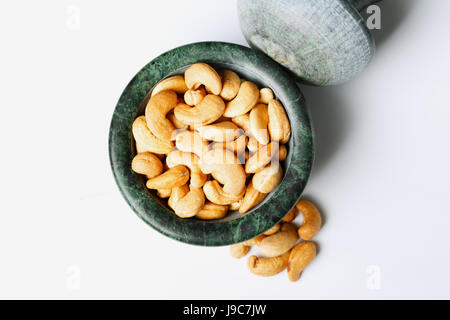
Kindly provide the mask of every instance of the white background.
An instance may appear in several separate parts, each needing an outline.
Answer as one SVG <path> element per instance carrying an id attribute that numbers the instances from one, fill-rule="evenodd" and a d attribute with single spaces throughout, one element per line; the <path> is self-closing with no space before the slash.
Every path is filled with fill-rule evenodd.
<path id="1" fill-rule="evenodd" d="M 290 283 L 285 273 L 272 278 L 258 278 L 247 271 L 245 259 L 235 260 L 229 256 L 228 248 L 205 248 L 182 244 L 158 234 L 134 215 L 121 196 L 111 174 L 107 148 L 109 124 L 114 107 L 123 89 L 138 70 L 158 55 L 180 45 L 203 40 L 218 40 L 245 44 L 238 22 L 235 1 L 110 1 L 57 0 L 51 1 L 3 1 L 0 13 L 1 46 L 0 73 L 1 88 L 0 135 L 2 147 L 0 185 L 0 298 L 166 298 L 170 299 L 225 298 L 237 299 L 390 298 L 450 298 L 450 167 L 450 58 L 450 0 L 390 0 L 382 4 L 382 31 L 376 31 L 377 53 L 367 70 L 353 81 L 342 86 L 322 88 L 303 87 L 312 115 L 317 137 L 317 162 L 304 196 L 317 202 L 325 217 L 325 224 L 316 239 L 321 251 L 297 283 Z M 79 11 L 79 28 L 69 20 Z"/>

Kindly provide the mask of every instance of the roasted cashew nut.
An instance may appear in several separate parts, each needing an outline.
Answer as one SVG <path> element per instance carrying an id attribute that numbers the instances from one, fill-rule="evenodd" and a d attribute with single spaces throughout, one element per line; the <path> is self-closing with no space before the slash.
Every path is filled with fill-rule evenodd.
<path id="1" fill-rule="evenodd" d="M 268 128 L 269 119 L 268 112 L 268 106 L 264 104 L 258 104 L 250 111 L 250 130 L 253 136 L 257 139 L 260 144 L 265 145 L 269 143 L 270 139 Z"/>
<path id="2" fill-rule="evenodd" d="M 213 149 L 203 155 L 200 161 L 200 167 L 204 174 L 210 174 L 223 185 L 223 190 L 225 193 L 229 193 L 233 195 L 237 195 L 242 194 L 245 189 L 246 175 L 243 167 L 233 152 L 226 149 Z"/>
<path id="3" fill-rule="evenodd" d="M 274 155 L 278 155 L 279 150 L 279 146 L 277 142 L 272 142 L 267 145 L 263 146 L 253 155 L 248 160 L 245 165 L 245 171 L 248 173 L 255 173 L 263 169 L 266 165 L 270 163 Z"/>
<path id="4" fill-rule="evenodd" d="M 189 171 L 187 167 L 180 165 L 172 168 L 158 176 L 148 180 L 146 184 L 147 188 L 152 189 L 163 189 L 174 188 L 186 184 L 189 179 Z"/>
<path id="5" fill-rule="evenodd" d="M 247 146 L 250 152 L 255 153 L 259 150 L 262 146 L 254 136 L 250 136 Z"/>
<path id="6" fill-rule="evenodd" d="M 176 200 L 172 201 L 173 209 L 176 215 L 182 218 L 190 218 L 196 215 L 203 207 L 205 203 L 205 197 L 203 192 L 201 188 L 188 188 L 188 192 L 184 195 L 179 194 Z M 173 194 L 177 191 L 173 190 L 172 193 Z M 184 192 L 185 190 L 181 191 Z"/>
<path id="7" fill-rule="evenodd" d="M 279 161 L 284 161 L 286 159 L 287 155 L 287 149 L 285 145 L 280 145 L 279 148 L 279 155 L 278 157 Z"/>
<path id="8" fill-rule="evenodd" d="M 163 91 L 151 97 L 146 107 L 145 114 L 146 119 L 148 127 L 155 136 L 164 141 L 169 141 L 173 140 L 173 131 L 176 129 L 172 123 L 166 116 L 178 103 L 178 99 L 176 93 L 173 91 Z"/>
<path id="9" fill-rule="evenodd" d="M 195 217 L 202 220 L 209 220 L 220 219 L 226 216 L 226 215 L 228 211 L 228 206 L 224 205 L 220 205 L 207 201 L 209 202 L 206 202 L 203 208 L 197 213 Z"/>
<path id="10" fill-rule="evenodd" d="M 230 70 L 219 70 L 219 72 L 218 72 L 222 79 L 222 89 L 220 93 L 220 96 L 225 100 L 229 101 L 236 97 L 238 93 L 241 83 L 239 76 L 234 72 Z"/>
<path id="11" fill-rule="evenodd" d="M 219 95 L 222 89 L 222 82 L 221 78 L 217 72 L 213 68 L 207 64 L 203 63 L 197 63 L 192 65 L 186 70 L 185 74 L 185 78 L 186 86 L 190 89 L 198 89 L 202 85 L 204 85 L 206 89 L 213 93 L 215 95 Z"/>
<path id="12" fill-rule="evenodd" d="M 274 95 L 272 90 L 269 88 L 262 88 L 260 91 L 259 99 L 258 102 L 260 103 L 267 104 L 272 100 L 274 99 Z"/>
<path id="13" fill-rule="evenodd" d="M 246 189 L 246 192 L 244 197 L 239 208 L 239 213 L 243 214 L 245 213 L 263 201 L 267 195 L 267 194 L 259 192 L 259 191 L 254 188 L 252 181 L 251 180 Z"/>
<path id="14" fill-rule="evenodd" d="M 297 212 L 298 213 L 296 208 L 294 205 L 294 209 L 293 207 L 290 212 L 285 215 L 286 216 L 281 219 L 285 222 L 290 222 L 294 220 L 297 216 Z"/>
<path id="15" fill-rule="evenodd" d="M 242 198 L 241 200 L 234 202 L 231 204 L 230 203 L 229 210 L 234 211 L 239 210 L 240 207 L 242 202 Z"/>
<path id="16" fill-rule="evenodd" d="M 200 136 L 198 132 L 184 131 L 177 134 L 176 139 L 176 147 L 180 150 L 184 152 L 188 152 L 193 153 L 200 158 L 204 155 L 203 154 L 209 151 L 209 143 Z"/>
<path id="17" fill-rule="evenodd" d="M 158 189 L 157 192 L 157 196 L 164 199 L 167 198 L 169 198 L 171 194 L 172 190 L 173 189 Z"/>
<path id="18" fill-rule="evenodd" d="M 262 234 L 256 237 L 243 242 L 242 243 L 243 245 L 250 246 L 258 246 L 260 243 L 266 236 Z"/>
<path id="19" fill-rule="evenodd" d="M 188 125 L 181 121 L 177 119 L 174 113 L 172 112 L 168 114 L 167 117 L 171 122 L 174 125 L 175 129 L 184 130 L 188 129 Z"/>
<path id="20" fill-rule="evenodd" d="M 226 142 L 235 140 L 236 138 L 240 136 L 242 132 L 240 128 L 230 121 L 222 121 L 224 122 L 219 122 L 212 124 L 200 127 L 197 130 L 204 139 L 216 142 Z"/>
<path id="21" fill-rule="evenodd" d="M 258 246 L 261 251 L 265 256 L 269 257 L 273 257 L 278 256 L 290 250 L 295 244 L 298 238 L 295 226 L 288 223 L 284 223 L 281 227 L 280 231 L 274 234 L 263 239 Z"/>
<path id="22" fill-rule="evenodd" d="M 254 175 L 252 179 L 253 185 L 255 189 L 262 193 L 270 193 L 279 185 L 281 181 L 283 176 L 283 172 L 280 163 L 275 163 L 268 166 L 256 173 Z"/>
<path id="23" fill-rule="evenodd" d="M 208 200 L 216 204 L 224 205 L 228 205 L 240 200 L 244 194 L 245 190 L 239 195 L 232 195 L 234 194 L 224 192 L 222 188 L 216 180 L 211 181 L 207 181 L 203 187 L 204 194 Z"/>
<path id="24" fill-rule="evenodd" d="M 289 141 L 290 135 L 290 123 L 285 111 L 285 110 L 279 101 L 275 100 L 271 100 L 268 105 L 269 124 L 268 126 L 270 135 L 273 141 L 280 141 L 281 145 Z"/>
<path id="25" fill-rule="evenodd" d="M 249 246 L 246 246 L 242 244 L 234 244 L 230 246 L 230 253 L 233 258 L 239 259 L 245 256 L 249 252 L 250 248 Z"/>
<path id="26" fill-rule="evenodd" d="M 296 245 L 291 251 L 288 262 L 288 277 L 290 281 L 297 281 L 300 277 L 301 274 L 306 267 L 315 257 L 317 253 L 316 250 L 316 245 L 312 242 L 307 241 L 303 241 Z"/>
<path id="27" fill-rule="evenodd" d="M 156 137 L 150 130 L 147 125 L 146 121 L 145 116 L 139 116 L 133 123 L 132 128 L 132 132 L 135 140 L 140 149 L 154 153 L 161 154 L 166 154 L 170 152 L 173 148 L 173 143 L 170 141 L 164 141 Z"/>
<path id="28" fill-rule="evenodd" d="M 206 125 L 214 122 L 222 116 L 224 112 L 225 108 L 225 103 L 220 97 L 215 95 L 209 94 L 197 105 L 194 107 L 181 103 L 176 106 L 174 110 L 175 116 L 181 121 L 187 124 L 192 125 Z"/>
<path id="29" fill-rule="evenodd" d="M 240 115 L 232 118 L 232 122 L 239 126 L 247 135 L 251 136 L 250 123 L 250 115 L 247 113 Z"/>
<path id="30" fill-rule="evenodd" d="M 161 161 L 158 157 L 153 154 L 149 152 L 143 152 L 145 153 L 140 153 L 135 156 L 132 161 L 132 170 L 140 174 L 146 175 L 148 179 L 155 177 L 161 174 L 163 170 L 163 165 Z"/>
<path id="31" fill-rule="evenodd" d="M 259 97 L 259 90 L 257 86 L 253 83 L 249 81 L 246 81 L 241 84 L 239 91 L 237 95 L 234 99 L 227 103 L 224 115 L 226 117 L 232 118 L 246 113 L 254 107 L 258 101 Z"/>
<path id="32" fill-rule="evenodd" d="M 184 77 L 181 75 L 176 75 L 165 79 L 161 81 L 156 85 L 152 91 L 151 97 L 162 91 L 167 90 L 171 90 L 179 94 L 184 94 L 188 89 L 185 82 Z"/>
<path id="33" fill-rule="evenodd" d="M 280 230 L 281 226 L 278 222 L 277 224 L 276 224 L 265 232 L 262 234 L 268 236 L 272 235 L 276 233 Z"/>
<path id="34" fill-rule="evenodd" d="M 199 104 L 204 98 L 206 96 L 206 92 L 205 89 L 201 88 L 197 89 L 199 90 L 189 90 L 185 92 L 184 96 L 184 100 L 187 105 L 192 106 Z"/>
<path id="35" fill-rule="evenodd" d="M 247 145 L 248 139 L 249 138 L 245 135 L 241 135 L 235 140 L 231 142 L 218 142 L 213 144 L 212 149 L 224 149 L 224 148 L 229 150 L 237 155 L 241 161 L 241 163 L 245 163 L 244 159 L 242 159 L 238 156 L 241 155 L 245 150 Z M 244 157 L 245 159 L 245 154 Z"/>
<path id="36" fill-rule="evenodd" d="M 180 150 L 176 150 L 171 152 L 167 155 L 166 162 L 169 168 L 179 165 L 183 165 L 189 168 L 190 170 L 191 184 L 193 188 L 201 188 L 207 180 L 207 176 L 202 172 L 199 166 L 199 157 L 192 153 L 184 152 Z"/>
<path id="37" fill-rule="evenodd" d="M 250 256 L 247 262 L 249 270 L 254 274 L 260 276 L 273 276 L 281 272 L 287 268 L 290 252 L 287 252 L 280 256 L 269 258 L 262 258 L 254 256 Z"/>
<path id="38" fill-rule="evenodd" d="M 317 234 L 321 227 L 322 221 L 321 215 L 319 211 L 315 205 L 308 201 L 304 200 L 300 200 L 296 205 L 296 207 L 303 217 L 303 222 L 302 226 L 298 230 L 298 235 L 304 240 L 310 240 Z"/>

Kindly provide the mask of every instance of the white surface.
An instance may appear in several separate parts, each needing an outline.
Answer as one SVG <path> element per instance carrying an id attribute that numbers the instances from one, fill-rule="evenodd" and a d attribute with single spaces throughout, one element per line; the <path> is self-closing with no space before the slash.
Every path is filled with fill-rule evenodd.
<path id="1" fill-rule="evenodd" d="M 285 273 L 273 278 L 258 278 L 248 273 L 245 259 L 237 261 L 229 257 L 228 248 L 205 248 L 185 245 L 166 238 L 151 229 L 134 215 L 123 200 L 112 178 L 107 151 L 108 130 L 113 109 L 124 87 L 139 69 L 161 53 L 183 44 L 205 40 L 218 40 L 246 44 L 239 28 L 234 1 L 176 1 L 109 1 L 45 1 L 5 1 L 0 12 L 0 26 L 2 35 L 0 133 L 2 149 L 0 189 L 0 298 L 236 298 L 297 299 L 330 298 L 450 298 L 450 259 L 448 245 L 450 241 L 450 157 L 449 58 L 450 2 L 439 0 L 391 0 L 382 5 L 383 31 L 377 31 L 378 51 L 369 68 L 358 78 L 342 86 L 329 88 L 303 88 L 311 110 L 317 134 L 317 162 L 305 194 L 318 202 L 327 220 L 317 239 L 321 252 L 297 283 L 290 283 Z M 80 29 L 69 19 L 80 9 Z"/>

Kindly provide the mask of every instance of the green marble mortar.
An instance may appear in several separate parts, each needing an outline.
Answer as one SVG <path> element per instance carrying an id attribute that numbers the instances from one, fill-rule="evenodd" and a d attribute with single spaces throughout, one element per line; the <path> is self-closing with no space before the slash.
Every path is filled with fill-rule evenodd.
<path id="1" fill-rule="evenodd" d="M 121 96 L 114 111 L 109 134 L 109 149 L 110 161 L 115 180 L 124 198 L 136 214 L 149 225 L 166 236 L 186 243 L 205 246 L 217 246 L 234 244 L 250 239 L 264 232 L 282 219 L 294 206 L 302 194 L 310 174 L 314 156 L 312 131 L 310 121 L 303 94 L 297 86 L 293 75 L 261 52 L 234 44 L 218 42 L 200 42 L 179 47 L 163 54 L 152 61 L 139 71 L 127 86 Z M 227 68 L 236 72 L 243 78 L 253 81 L 261 87 L 268 87 L 273 90 L 277 98 L 283 103 L 290 121 L 292 134 L 288 146 L 288 156 L 284 163 L 284 177 L 280 185 L 259 205 L 244 215 L 232 213 L 225 218 L 211 221 L 203 221 L 195 218 L 183 219 L 177 217 L 155 193 L 147 189 L 143 178 L 131 170 L 131 161 L 136 153 L 131 131 L 132 123 L 137 116 L 143 114 L 147 95 L 159 81 L 173 74 L 181 74 L 190 65 L 197 62 L 206 62 L 216 68 Z"/>

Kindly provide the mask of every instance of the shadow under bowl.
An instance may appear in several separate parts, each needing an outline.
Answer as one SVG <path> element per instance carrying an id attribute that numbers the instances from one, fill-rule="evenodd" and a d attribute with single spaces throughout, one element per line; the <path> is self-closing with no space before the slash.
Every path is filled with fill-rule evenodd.
<path id="1" fill-rule="evenodd" d="M 220 42 L 202 42 L 187 45 L 173 49 L 156 58 L 139 71 L 124 90 L 114 111 L 109 134 L 109 151 L 110 161 L 115 180 L 124 198 L 136 214 L 149 225 L 161 233 L 176 240 L 191 244 L 206 246 L 217 246 L 228 245 L 248 240 L 264 232 L 282 219 L 295 205 L 302 193 L 309 177 L 314 156 L 312 131 L 309 116 L 303 95 L 295 82 L 295 78 L 282 67 L 262 53 L 239 45 Z M 275 190 L 269 194 L 263 202 L 244 215 L 234 212 L 222 219 L 207 221 L 194 218 L 184 219 L 177 217 L 163 200 L 157 197 L 155 193 L 145 187 L 145 179 L 131 170 L 131 162 L 136 153 L 132 130 L 132 124 L 136 117 L 143 114 L 146 100 L 153 87 L 161 80 L 175 74 L 182 74 L 192 63 L 205 62 L 216 68 L 225 68 L 235 71 L 242 78 L 255 82 L 260 88 L 267 87 L 272 89 L 276 97 L 284 106 L 291 125 L 291 138 L 288 144 L 288 156 L 282 164 L 284 171 L 283 180 Z"/>

